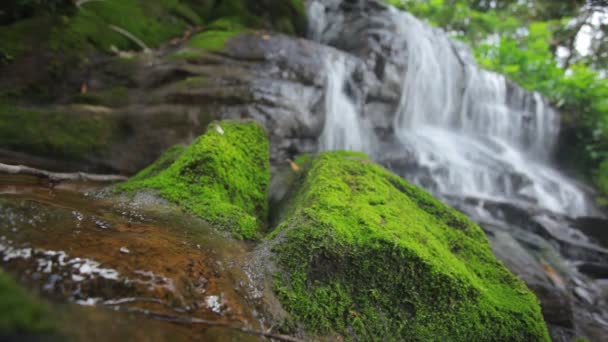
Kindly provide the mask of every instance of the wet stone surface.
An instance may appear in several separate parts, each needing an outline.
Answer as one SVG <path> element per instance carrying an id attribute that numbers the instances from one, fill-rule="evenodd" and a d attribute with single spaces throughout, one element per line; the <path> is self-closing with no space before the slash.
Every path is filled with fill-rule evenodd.
<path id="1" fill-rule="evenodd" d="M 515 274 L 519 276 L 538 297 L 553 341 L 572 341 L 580 337 L 585 337 L 592 341 L 604 341 L 608 335 L 608 274 L 606 266 L 608 262 L 608 250 L 597 242 L 601 232 L 599 224 L 606 221 L 602 219 L 575 219 L 535 207 L 471 198 L 463 200 L 456 198 L 447 198 L 451 203 L 479 223 L 486 233 L 491 244 L 494 254 Z"/>
<path id="2" fill-rule="evenodd" d="M 100 325 L 91 324 L 77 325 L 70 323 L 67 334 L 78 340 L 89 340 L 90 332 L 105 325 L 121 330 L 119 321 L 129 319 L 155 327 L 161 335 L 177 329 L 176 338 L 213 340 L 256 339 L 231 329 L 189 324 L 175 325 L 163 321 L 196 319 L 205 320 L 240 328 L 260 330 L 263 325 L 254 305 L 249 276 L 242 271 L 240 266 L 249 248 L 246 244 L 223 237 L 203 222 L 177 212 L 155 212 L 128 204 L 95 199 L 93 189 L 76 184 L 60 185 L 52 189 L 36 180 L 22 177 L 0 177 L 0 260 L 2 268 L 14 275 L 21 284 L 55 303 L 70 303 L 61 312 L 78 312 L 81 320 L 101 321 Z M 116 334 L 139 334 L 123 324 L 124 328 Z M 79 307 L 92 307 L 86 311 Z"/>

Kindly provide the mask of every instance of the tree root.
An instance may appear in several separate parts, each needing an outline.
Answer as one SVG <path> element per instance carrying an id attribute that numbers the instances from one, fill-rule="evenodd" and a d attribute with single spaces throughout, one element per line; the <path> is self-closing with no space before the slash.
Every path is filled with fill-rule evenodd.
<path id="1" fill-rule="evenodd" d="M 0 173 L 7 174 L 28 175 L 40 178 L 47 179 L 52 182 L 71 181 L 109 182 L 118 182 L 127 180 L 128 177 L 117 175 L 110 175 L 90 174 L 82 172 L 68 173 L 50 172 L 52 171 L 43 170 L 21 165 L 11 165 L 0 163 Z"/>

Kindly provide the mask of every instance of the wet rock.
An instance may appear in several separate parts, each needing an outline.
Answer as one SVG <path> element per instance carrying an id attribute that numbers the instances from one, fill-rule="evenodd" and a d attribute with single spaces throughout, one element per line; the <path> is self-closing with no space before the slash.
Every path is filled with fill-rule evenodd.
<path id="1" fill-rule="evenodd" d="M 597 279 L 608 279 L 608 265 L 600 263 L 593 263 L 590 262 L 586 263 L 582 263 L 576 267 L 580 272 L 592 278 Z"/>
<path id="2" fill-rule="evenodd" d="M 580 226 L 580 220 L 576 220 L 538 208 L 516 204 L 470 198 L 466 200 L 450 198 L 450 202 L 478 222 L 487 234 L 495 254 L 513 272 L 523 279 L 539 298 L 553 341 L 569 341 L 578 337 L 586 337 L 592 340 L 601 340 L 607 330 L 597 319 L 605 320 L 608 316 L 600 307 L 608 298 L 607 293 L 602 288 L 606 258 L 606 250 L 595 243 L 595 239 L 572 227 Z M 598 218 L 584 221 L 601 222 Z"/>
<path id="3" fill-rule="evenodd" d="M 599 244 L 608 249 L 608 220 L 601 218 L 586 217 L 582 217 L 577 219 L 573 222 L 573 226 L 583 232 L 588 236 L 595 240 Z"/>
<path id="4" fill-rule="evenodd" d="M 264 128 L 254 121 L 230 121 L 226 120 L 211 123 L 207 132 L 196 140 L 185 150 L 178 149 L 178 156 L 172 148 L 156 162 L 126 182 L 116 186 L 115 191 L 130 194 L 131 198 L 136 192 L 156 191 L 160 197 L 176 204 L 222 229 L 229 231 L 236 237 L 254 240 L 265 225 L 268 212 L 267 195 L 270 176 L 268 140 Z M 216 127 L 222 127 L 220 132 Z"/>
<path id="5" fill-rule="evenodd" d="M 564 289 L 559 289 L 549 286 L 545 283 L 525 282 L 535 294 L 541 302 L 542 312 L 545 319 L 549 325 L 551 331 L 553 326 L 557 326 L 572 329 L 575 327 L 572 306 L 569 296 L 566 294 Z"/>
<path id="6" fill-rule="evenodd" d="M 189 216 L 168 202 L 134 203 L 123 198 L 107 197 L 100 199 L 61 187 L 50 190 L 43 185 L 2 178 L 0 182 L 0 247 L 0 262 L 3 268 L 16 275 L 20 283 L 52 301 L 51 313 L 60 318 L 58 330 L 77 340 L 99 340 L 99 336 L 111 336 L 120 331 L 124 339 L 131 340 L 139 331 L 121 323 L 126 319 L 121 312 L 130 313 L 129 321 L 149 327 L 152 335 L 159 336 L 173 332 L 178 340 L 188 340 L 193 332 L 206 339 L 238 335 L 238 340 L 257 340 L 237 331 L 187 325 L 176 328 L 162 320 L 187 320 L 191 318 L 210 320 L 219 324 L 258 330 L 264 317 L 263 304 L 269 294 L 254 298 L 240 288 L 250 286 L 249 276 L 240 269 L 248 249 L 245 244 L 224 236 L 201 220 Z M 209 308 L 205 301 L 206 297 L 217 297 L 220 310 L 218 315 L 216 304 Z M 110 224 L 112 229 L 99 229 L 95 223 L 99 218 Z M 63 314 L 64 310 L 81 312 L 73 306 L 90 307 L 85 313 Z M 74 321 L 88 321 L 88 326 L 78 327 Z M 112 332 L 103 332 L 103 327 L 110 327 Z M 127 246 L 129 254 L 122 253 Z"/>
<path id="7" fill-rule="evenodd" d="M 8 132 L 0 132 L 0 161 L 18 163 L 52 169 L 135 173 L 159 157 L 164 150 L 176 144 L 188 144 L 204 132 L 209 122 L 218 119 L 253 118 L 267 129 L 271 143 L 271 158 L 274 163 L 282 163 L 300 153 L 315 151 L 324 120 L 324 94 L 326 59 L 335 54 L 360 65 L 360 61 L 332 48 L 309 41 L 272 33 L 246 33 L 230 39 L 221 54 L 202 51 L 192 52 L 184 45 L 162 49 L 153 55 L 136 56 L 127 62 L 118 57 L 92 62 L 88 76 L 90 82 L 88 94 L 105 94 L 113 91 L 124 78 L 122 74 L 112 72 L 116 68 L 129 70 L 129 85 L 119 84 L 126 94 L 124 101 L 87 104 L 75 93 L 70 105 L 28 108 L 27 111 L 39 113 L 39 122 L 50 135 L 70 138 L 62 146 L 57 139 L 45 140 L 35 139 L 22 130 L 16 141 Z M 15 113 L 27 109 L 13 106 L 0 109 L 0 116 L 20 126 Z M 88 129 L 71 130 L 61 123 L 85 121 L 92 116 L 97 124 Z M 70 141 L 78 142 L 74 153 L 68 154 Z M 30 127 L 34 124 L 30 115 L 28 123 Z M 128 63 L 128 67 L 116 66 Z M 48 117 L 53 117 L 50 125 Z"/>

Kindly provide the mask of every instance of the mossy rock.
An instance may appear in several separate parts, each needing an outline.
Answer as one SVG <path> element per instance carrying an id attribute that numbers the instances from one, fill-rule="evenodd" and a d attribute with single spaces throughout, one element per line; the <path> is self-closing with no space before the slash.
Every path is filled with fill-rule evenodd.
<path id="1" fill-rule="evenodd" d="M 54 157 L 66 160 L 83 160 L 89 157 L 98 156 L 106 150 L 112 141 L 118 139 L 118 134 L 122 134 L 118 123 L 112 115 L 102 110 L 96 110 L 97 107 L 84 108 L 74 107 L 62 107 L 46 108 L 22 107 L 0 102 L 0 146 L 16 151 L 44 156 Z"/>
<path id="2" fill-rule="evenodd" d="M 202 27 L 202 32 L 193 38 L 193 45 L 208 51 L 221 51 L 230 38 L 248 29 L 264 29 L 303 36 L 306 32 L 306 16 L 303 0 L 128 0 L 105 0 L 88 2 L 77 8 L 73 4 L 70 11 L 53 11 L 37 10 L 27 17 L 6 25 L 0 25 L 0 67 L 12 70 L 0 85 L 0 97 L 33 99 L 40 102 L 48 102 L 61 95 L 60 90 L 69 91 L 57 85 L 65 83 L 66 74 L 76 79 L 84 77 L 83 67 L 87 65 L 92 57 L 98 60 L 98 55 L 114 53 L 115 49 L 123 50 L 141 50 L 139 40 L 149 47 L 154 48 L 173 38 L 182 36 L 186 31 Z M 230 28 L 217 23 L 231 22 Z M 40 70 L 39 65 L 44 65 L 46 69 Z M 36 73 L 28 71 L 36 68 Z"/>
<path id="3" fill-rule="evenodd" d="M 44 336 L 49 337 L 55 334 L 57 329 L 56 323 L 51 317 L 49 309 L 43 302 L 29 294 L 22 288 L 6 273 L 0 267 L 0 339 L 11 339 L 18 340 L 22 338 L 37 336 Z"/>
<path id="4" fill-rule="evenodd" d="M 204 31 L 193 36 L 190 40 L 188 44 L 189 47 L 215 52 L 224 50 L 225 46 L 230 39 L 244 32 L 245 32 L 245 27 L 237 21 L 231 20 L 232 18 L 228 19 L 220 19 L 210 25 L 207 30 Z"/>
<path id="5" fill-rule="evenodd" d="M 176 147 L 169 150 L 156 162 L 133 177 L 127 182 L 117 186 L 115 190 L 132 192 L 150 190 L 155 190 L 163 198 L 178 205 L 217 226 L 231 232 L 237 238 L 254 239 L 266 223 L 268 211 L 267 196 L 270 177 L 269 156 L 269 144 L 265 131 L 258 123 L 251 121 L 221 121 L 211 123 L 206 133 L 194 141 L 188 148 Z"/>
<path id="6" fill-rule="evenodd" d="M 74 97 L 72 101 L 74 103 L 86 104 L 102 106 L 113 107 L 118 107 L 125 106 L 129 104 L 129 89 L 121 86 L 117 86 L 106 90 L 100 91 L 95 91 L 79 94 Z"/>
<path id="7" fill-rule="evenodd" d="M 550 341 L 537 299 L 531 291 L 493 256 L 487 239 L 482 230 L 463 215 L 441 203 L 430 195 L 368 160 L 364 153 L 330 152 L 321 154 L 310 161 L 308 170 L 281 223 L 271 235 L 273 254 L 280 269 L 275 275 L 275 290 L 291 317 L 284 327 L 288 330 L 301 323 L 300 327 L 314 335 L 327 336 L 337 333 L 353 340 L 409 341 L 414 340 L 489 341 Z"/>
<path id="8" fill-rule="evenodd" d="M 126 31 L 153 47 L 173 37 L 180 36 L 188 27 L 205 25 L 214 30 L 219 30 L 213 23 L 219 20 L 229 21 L 242 28 L 265 29 L 292 34 L 304 35 L 306 31 L 306 14 L 303 0 L 130 0 L 105 0 L 91 2 L 71 11 L 71 15 L 41 11 L 32 16 L 1 27 L 0 34 L 0 52 L 13 59 L 36 48 L 41 44 L 46 48 L 61 55 L 80 54 L 93 48 L 97 50 L 109 52 L 113 46 L 120 49 L 137 49 L 141 48 L 131 39 L 111 27 L 117 27 Z"/>

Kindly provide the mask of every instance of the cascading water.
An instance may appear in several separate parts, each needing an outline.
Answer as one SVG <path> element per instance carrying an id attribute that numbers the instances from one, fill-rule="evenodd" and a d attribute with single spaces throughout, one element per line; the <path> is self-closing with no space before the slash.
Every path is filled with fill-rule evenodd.
<path id="1" fill-rule="evenodd" d="M 325 68 L 327 77 L 326 82 L 325 107 L 326 118 L 324 128 L 320 137 L 320 148 L 323 150 L 342 150 L 363 151 L 367 150 L 366 142 L 364 138 L 365 133 L 362 127 L 362 121 L 354 104 L 347 95 L 344 89 L 347 78 L 347 70 L 352 66 L 347 65 L 347 60 L 342 56 L 338 55 L 328 57 Z"/>
<path id="2" fill-rule="evenodd" d="M 588 214 L 585 194 L 571 181 L 552 168 L 548 162 L 559 131 L 559 117 L 539 94 L 527 92 L 509 82 L 501 75 L 480 69 L 469 52 L 441 30 L 432 28 L 409 14 L 390 8 L 389 15 L 397 37 L 391 44 L 404 46 L 407 51 L 396 113 L 365 112 L 365 116 L 393 116 L 392 130 L 400 146 L 392 149 L 407 150 L 409 168 L 400 173 L 407 179 L 423 186 L 439 195 L 445 195 L 534 204 L 556 212 L 577 216 Z M 385 150 L 372 150 L 368 143 L 376 140 L 373 130 L 361 122 L 363 108 L 354 105 L 344 91 L 350 75 L 344 60 L 336 59 L 328 63 L 328 77 L 326 95 L 326 120 L 320 143 L 321 150 L 363 150 L 379 161 L 385 159 Z M 323 30 L 318 27 L 311 31 L 315 38 L 322 40 Z M 318 26 L 327 19 L 317 16 Z M 310 10 L 321 13 L 314 3 Z"/>

